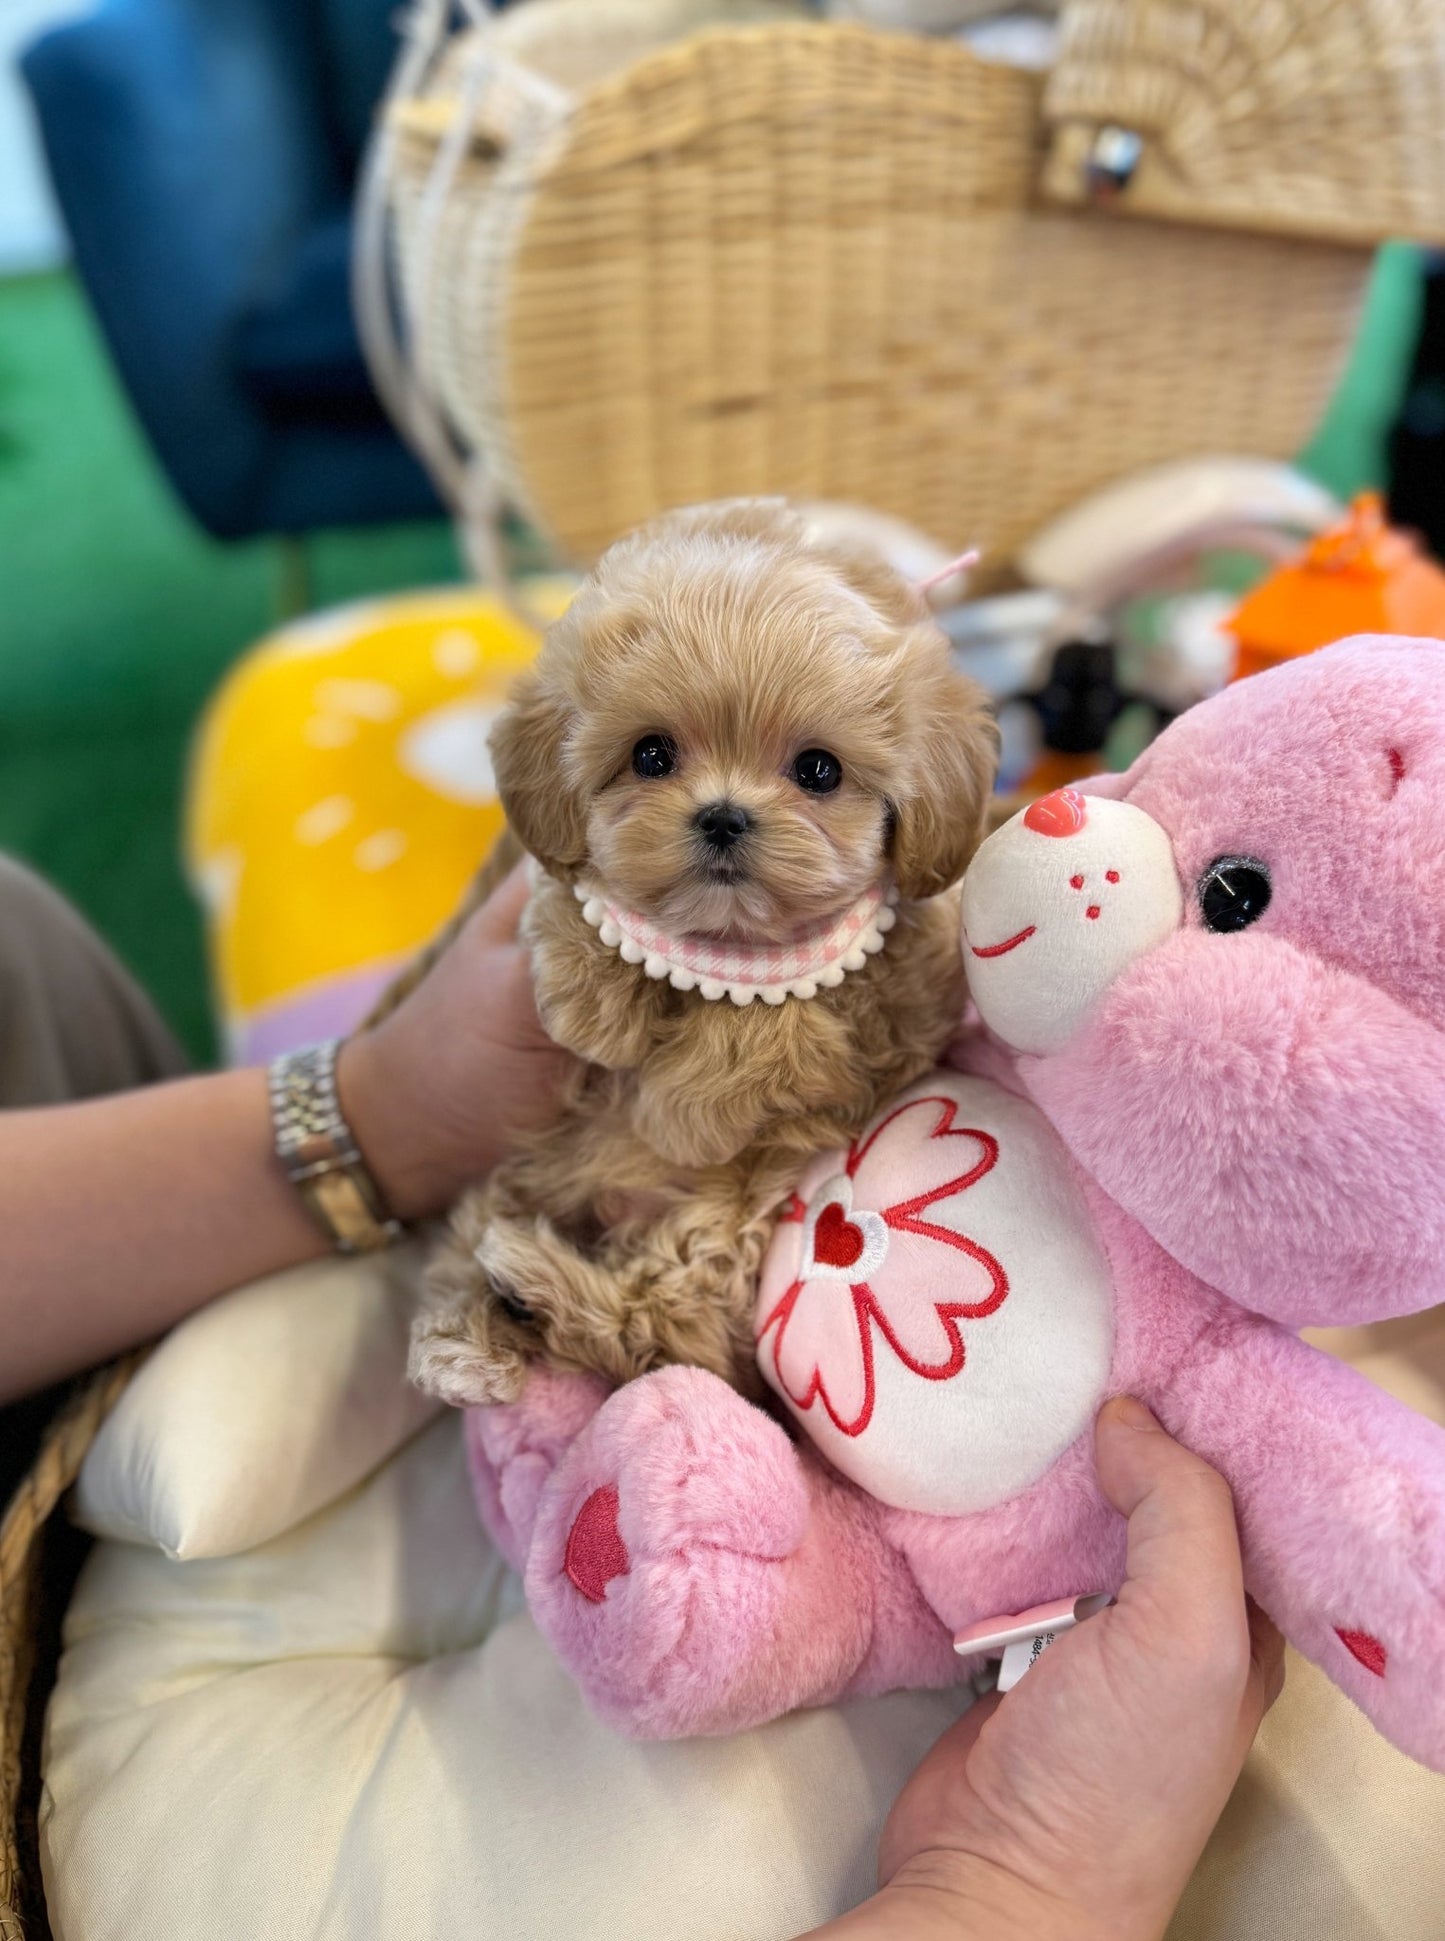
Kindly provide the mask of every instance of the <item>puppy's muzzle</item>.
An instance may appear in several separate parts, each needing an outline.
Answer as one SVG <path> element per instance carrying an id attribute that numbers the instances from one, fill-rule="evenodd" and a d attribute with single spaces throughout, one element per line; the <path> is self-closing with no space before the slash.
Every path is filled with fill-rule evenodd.
<path id="1" fill-rule="evenodd" d="M 751 826 L 751 819 L 745 810 L 729 802 L 718 802 L 706 806 L 699 810 L 694 818 L 694 826 L 709 849 L 721 854 L 732 850 L 744 837 Z"/>

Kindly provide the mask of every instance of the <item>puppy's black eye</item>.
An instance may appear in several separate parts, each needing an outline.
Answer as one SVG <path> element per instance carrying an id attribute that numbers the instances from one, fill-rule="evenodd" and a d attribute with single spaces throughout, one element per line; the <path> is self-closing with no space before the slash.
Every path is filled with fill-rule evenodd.
<path id="1" fill-rule="evenodd" d="M 515 1295 L 509 1292 L 497 1292 L 495 1298 L 499 1310 L 516 1324 L 523 1325 L 531 1324 L 535 1317 L 532 1309 Z"/>
<path id="2" fill-rule="evenodd" d="M 792 774 L 797 785 L 806 792 L 822 794 L 833 792 L 841 783 L 843 772 L 841 763 L 836 756 L 824 749 L 809 749 L 801 753 L 793 763 Z"/>
<path id="3" fill-rule="evenodd" d="M 645 736 L 636 743 L 632 752 L 632 768 L 638 776 L 647 779 L 657 779 L 671 774 L 677 765 L 677 747 L 667 735 L 653 733 Z"/>
<path id="4" fill-rule="evenodd" d="M 1223 857 L 1214 861 L 1205 872 L 1198 885 L 1198 899 L 1205 927 L 1216 933 L 1236 933 L 1252 924 L 1264 913 L 1271 899 L 1272 886 L 1266 865 L 1252 858 Z"/>

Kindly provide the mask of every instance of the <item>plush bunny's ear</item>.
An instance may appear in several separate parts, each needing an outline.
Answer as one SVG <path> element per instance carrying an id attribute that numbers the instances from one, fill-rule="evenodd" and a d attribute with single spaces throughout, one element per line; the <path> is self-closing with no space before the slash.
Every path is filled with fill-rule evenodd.
<path id="1" fill-rule="evenodd" d="M 586 857 L 586 829 L 582 803 L 565 769 L 564 750 L 573 715 L 566 700 L 539 671 L 524 675 L 493 731 L 490 744 L 499 796 L 510 826 L 528 852 L 551 873 L 566 879 L 580 867 Z"/>
<path id="2" fill-rule="evenodd" d="M 930 651 L 915 675 L 913 699 L 919 724 L 912 767 L 912 793 L 895 801 L 892 858 L 895 879 L 902 896 L 913 899 L 934 896 L 959 879 L 983 836 L 985 812 L 997 770 L 1000 746 L 998 730 L 982 688 Z"/>

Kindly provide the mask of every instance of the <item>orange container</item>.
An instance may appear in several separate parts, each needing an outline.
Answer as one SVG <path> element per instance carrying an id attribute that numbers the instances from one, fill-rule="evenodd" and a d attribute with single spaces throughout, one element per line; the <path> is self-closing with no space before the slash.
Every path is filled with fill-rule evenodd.
<path id="1" fill-rule="evenodd" d="M 1378 493 L 1362 493 L 1354 500 L 1346 519 L 1314 540 L 1299 560 L 1276 571 L 1245 598 L 1227 623 L 1239 646 L 1234 679 L 1242 678 L 1349 636 L 1366 632 L 1445 638 L 1445 573 L 1423 554 L 1412 536 L 1389 525 Z"/>

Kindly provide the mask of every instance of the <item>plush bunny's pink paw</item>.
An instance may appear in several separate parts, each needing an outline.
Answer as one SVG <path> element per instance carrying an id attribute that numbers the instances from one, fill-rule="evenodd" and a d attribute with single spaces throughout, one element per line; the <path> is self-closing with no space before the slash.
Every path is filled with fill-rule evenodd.
<path id="1" fill-rule="evenodd" d="M 809 1528 L 810 1494 L 796 1451 L 780 1427 L 712 1376 L 696 1369 L 670 1368 L 630 1384 L 610 1397 L 565 1455 L 541 1501 L 525 1575 L 529 1603 L 538 1622 L 596 1710 L 622 1730 L 648 1737 L 726 1730 L 787 1708 L 789 1698 L 778 1692 L 780 1614 L 797 1592 L 790 1568 Z"/>
<path id="2" fill-rule="evenodd" d="M 1394 1555 L 1382 1554 L 1374 1571 L 1361 1570 L 1352 1588 L 1336 1587 L 1326 1619 L 1316 1621 L 1298 1642 L 1360 1706 L 1383 1733 L 1406 1752 L 1434 1770 L 1445 1772 L 1445 1694 L 1438 1671 L 1445 1635 L 1445 1505 L 1424 1500 L 1442 1493 L 1421 1488 L 1413 1528 L 1401 1527 Z"/>
<path id="3" fill-rule="evenodd" d="M 470 1408 L 465 1417 L 465 1444 L 473 1493 L 483 1525 L 511 1565 L 520 1570 L 524 1567 L 541 1494 L 561 1458 L 606 1399 L 607 1387 L 600 1379 L 539 1368 L 532 1372 L 517 1402 Z"/>
<path id="4" fill-rule="evenodd" d="M 1399 1748 L 1435 1771 L 1445 1773 L 1445 1697 L 1439 1675 L 1441 1645 L 1445 1637 L 1445 1594 L 1399 1600 L 1388 1618 L 1375 1617 L 1367 1629 L 1363 1622 L 1319 1624 L 1298 1637 L 1297 1642 L 1363 1710 L 1376 1727 Z"/>
<path id="5" fill-rule="evenodd" d="M 1445 1432 L 1331 1357 L 1271 1324 L 1237 1316 L 1226 1317 L 1175 1376 L 1175 1392 L 1159 1402 L 1166 1425 L 1225 1474 L 1235 1495 L 1248 1588 L 1293 1644 L 1323 1669 L 1394 1743 L 1428 1766 L 1445 1772 L 1445 1683 L 1439 1675 L 1445 1643 Z"/>

